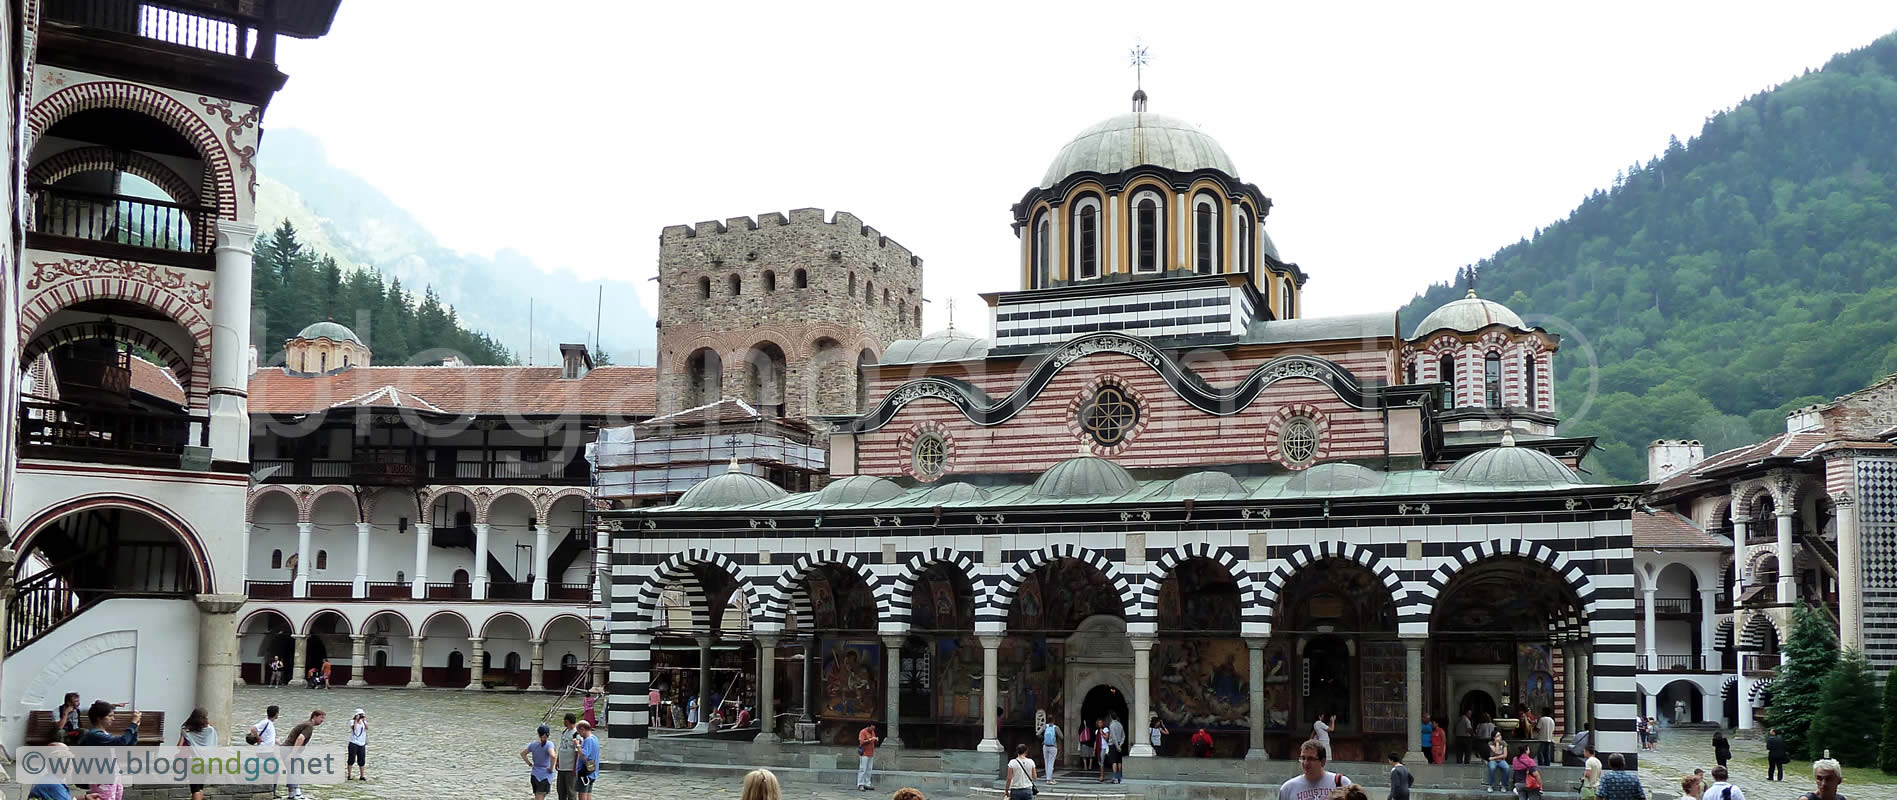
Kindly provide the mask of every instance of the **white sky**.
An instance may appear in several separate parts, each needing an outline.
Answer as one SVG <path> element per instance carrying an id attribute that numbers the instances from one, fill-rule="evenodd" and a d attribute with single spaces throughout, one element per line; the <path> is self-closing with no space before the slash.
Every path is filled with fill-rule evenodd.
<path id="1" fill-rule="evenodd" d="M 415 214 L 448 247 L 485 254 L 512 246 L 544 265 L 641 281 L 649 310 L 660 227 L 806 206 L 850 210 L 926 259 L 927 330 L 947 324 L 947 299 L 956 298 L 958 327 L 987 330 L 978 292 L 1018 288 L 1017 247 L 1008 212 L 1074 132 L 1127 108 L 1134 81 L 1125 54 L 1136 38 L 1150 48 L 1149 109 L 1201 124 L 1276 204 L 1266 223 L 1281 252 L 1313 276 L 1306 307 L 1311 316 L 1393 310 L 1426 285 L 1562 216 L 1619 169 L 1662 151 L 1670 133 L 1686 141 L 1712 113 L 1897 28 L 1897 3 L 1238 3 L 1226 5 L 1021 3 L 554 3 L 345 0 L 330 36 L 310 42 L 285 39 L 279 58 L 291 81 L 267 112 L 266 127 L 302 127 L 321 138 L 333 162 L 365 177 Z"/>

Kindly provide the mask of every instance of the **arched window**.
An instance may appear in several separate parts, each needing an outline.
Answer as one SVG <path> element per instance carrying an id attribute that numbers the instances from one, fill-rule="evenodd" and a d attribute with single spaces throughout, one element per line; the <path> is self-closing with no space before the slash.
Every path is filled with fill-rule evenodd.
<path id="1" fill-rule="evenodd" d="M 1044 210 L 1038 214 L 1032 228 L 1031 255 L 1032 270 L 1030 288 L 1045 288 L 1051 285 L 1051 220 Z"/>
<path id="2" fill-rule="evenodd" d="M 1158 192 L 1148 189 L 1135 193 L 1132 200 L 1133 215 L 1132 236 L 1133 268 L 1135 273 L 1153 273 L 1162 271 L 1162 261 L 1164 250 L 1164 230 L 1165 208 L 1164 197 Z"/>
<path id="3" fill-rule="evenodd" d="M 343 358 L 342 367 L 347 368 L 350 366 L 350 357 L 348 354 L 344 354 Z"/>
<path id="4" fill-rule="evenodd" d="M 1447 385 L 1442 400 L 1442 409 L 1451 409 L 1455 407 L 1456 378 L 1454 357 L 1449 354 L 1445 354 L 1440 358 L 1438 381 Z"/>
<path id="5" fill-rule="evenodd" d="M 1406 375 L 1406 384 L 1417 384 L 1417 375 L 1418 369 L 1416 360 L 1412 360 L 1407 364 Z"/>
<path id="6" fill-rule="evenodd" d="M 1536 358 L 1533 353 L 1529 353 L 1524 356 L 1523 370 L 1524 404 L 1529 410 L 1536 410 L 1536 385 L 1537 381 L 1536 370 Z"/>
<path id="7" fill-rule="evenodd" d="M 1253 225 L 1248 209 L 1240 208 L 1237 212 L 1235 221 L 1238 271 L 1248 273 L 1254 269 Z"/>
<path id="8" fill-rule="evenodd" d="M 315 569 L 322 570 L 327 569 L 327 554 L 326 550 L 319 550 L 315 563 Z"/>
<path id="9" fill-rule="evenodd" d="M 281 550 L 273 550 L 270 559 L 270 569 L 282 569 L 283 555 Z"/>
<path id="10" fill-rule="evenodd" d="M 690 355 L 686 362 L 686 374 L 689 382 L 688 407 L 694 408 L 716 402 L 722 397 L 723 372 L 722 361 L 718 354 L 709 348 L 701 348 Z"/>
<path id="11" fill-rule="evenodd" d="M 773 270 L 766 270 L 763 274 L 763 288 L 766 293 L 772 293 L 776 291 L 776 276 Z"/>
<path id="12" fill-rule="evenodd" d="M 395 577 L 395 582 L 400 583 L 407 583 L 405 571 L 401 570 L 398 570 Z"/>
<path id="13" fill-rule="evenodd" d="M 899 303 L 897 305 L 899 324 L 906 325 L 908 320 L 907 306 Z"/>
<path id="14" fill-rule="evenodd" d="M 1495 352 L 1490 352 L 1484 358 L 1484 406 L 1490 408 L 1502 408 L 1501 356 Z"/>
<path id="15" fill-rule="evenodd" d="M 806 270 L 799 268 L 794 273 L 794 289 L 803 289 L 807 288 L 807 274 Z"/>
<path id="16" fill-rule="evenodd" d="M 327 352 L 319 353 L 319 372 L 327 372 Z"/>
<path id="17" fill-rule="evenodd" d="M 875 300 L 875 291 L 873 281 L 865 279 L 865 290 L 864 299 L 867 304 L 873 304 Z"/>
<path id="18" fill-rule="evenodd" d="M 1219 215 L 1217 198 L 1208 194 L 1196 195 L 1193 202 L 1194 220 L 1194 271 L 1200 274 L 1214 274 L 1222 271 L 1220 254 Z"/>
<path id="19" fill-rule="evenodd" d="M 728 277 L 728 284 L 729 294 L 734 297 L 740 295 L 742 282 L 740 276 L 734 273 Z"/>
<path id="20" fill-rule="evenodd" d="M 887 304 L 891 302 L 891 294 L 889 289 L 885 288 L 882 293 L 882 298 L 884 303 Z"/>
<path id="21" fill-rule="evenodd" d="M 1291 278 L 1287 275 L 1281 285 L 1281 304 L 1280 309 L 1283 319 L 1295 319 L 1295 299 L 1294 284 Z"/>
<path id="22" fill-rule="evenodd" d="M 1100 252 L 1101 248 L 1100 225 L 1100 204 L 1097 197 L 1088 196 L 1076 203 L 1074 213 L 1074 239 L 1071 263 L 1074 280 L 1088 280 L 1098 278 L 1100 274 Z"/>
<path id="23" fill-rule="evenodd" d="M 707 277 L 701 277 L 698 282 L 699 284 L 699 292 L 701 299 L 708 299 L 712 297 L 711 280 Z"/>
<path id="24" fill-rule="evenodd" d="M 848 274 L 847 294 L 853 296 L 856 290 L 856 277 L 853 271 Z"/>

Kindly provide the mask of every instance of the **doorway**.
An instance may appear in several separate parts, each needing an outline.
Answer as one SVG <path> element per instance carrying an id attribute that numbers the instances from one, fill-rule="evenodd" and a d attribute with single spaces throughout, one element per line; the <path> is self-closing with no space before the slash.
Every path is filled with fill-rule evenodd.
<path id="1" fill-rule="evenodd" d="M 1093 686 L 1086 694 L 1081 705 L 1082 719 L 1088 724 L 1108 719 L 1109 714 L 1117 714 L 1118 719 L 1130 730 L 1131 726 L 1129 708 L 1126 697 L 1115 687 L 1104 684 Z"/>
<path id="2" fill-rule="evenodd" d="M 1497 711 L 1497 703 L 1494 697 L 1484 690 L 1471 690 L 1461 698 L 1458 712 L 1470 712 L 1472 720 L 1480 720 L 1485 717 L 1493 719 Z"/>

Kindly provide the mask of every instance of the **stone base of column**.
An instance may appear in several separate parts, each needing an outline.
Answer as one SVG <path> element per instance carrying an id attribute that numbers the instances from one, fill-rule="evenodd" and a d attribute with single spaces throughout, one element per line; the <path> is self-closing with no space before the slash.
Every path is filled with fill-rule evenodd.
<path id="1" fill-rule="evenodd" d="M 879 751 L 886 748 L 902 748 L 903 744 L 901 739 L 892 735 L 892 736 L 882 741 L 878 746 Z"/>
<path id="2" fill-rule="evenodd" d="M 978 743 L 977 752 L 990 753 L 1000 753 L 1004 752 L 1002 745 L 997 739 L 983 739 Z"/>
<path id="3" fill-rule="evenodd" d="M 1148 758 L 1156 756 L 1156 752 L 1153 748 L 1150 743 L 1136 743 L 1131 746 L 1128 752 L 1128 757 L 1141 758 Z"/>
<path id="4" fill-rule="evenodd" d="M 345 684 L 346 687 L 354 688 L 367 687 L 368 685 L 364 678 L 352 675 L 352 676 Z"/>
<path id="5" fill-rule="evenodd" d="M 1259 748 L 1249 748 L 1244 758 L 1247 761 L 1265 761 L 1270 759 L 1263 747 Z"/>
<path id="6" fill-rule="evenodd" d="M 775 744 L 781 742 L 781 738 L 778 734 L 771 732 L 761 732 L 753 739 L 753 743 L 762 744 Z"/>
<path id="7" fill-rule="evenodd" d="M 693 732 L 707 732 L 711 731 L 709 722 L 701 721 L 695 725 L 692 729 Z"/>
<path id="8" fill-rule="evenodd" d="M 426 688 L 425 684 L 420 681 L 413 681 L 406 683 L 404 688 L 413 689 L 419 689 Z"/>

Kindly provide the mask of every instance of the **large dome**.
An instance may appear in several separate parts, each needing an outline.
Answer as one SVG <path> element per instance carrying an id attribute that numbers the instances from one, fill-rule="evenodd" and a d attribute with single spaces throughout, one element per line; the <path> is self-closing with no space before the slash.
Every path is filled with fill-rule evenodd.
<path id="1" fill-rule="evenodd" d="M 1187 173 L 1212 168 L 1236 179 L 1236 167 L 1217 141 L 1195 126 L 1174 118 L 1148 112 L 1133 112 L 1115 116 L 1084 129 L 1062 148 L 1049 167 L 1039 186 L 1049 188 L 1071 175 L 1082 172 L 1113 174 L 1141 166 L 1156 166 Z"/>
<path id="2" fill-rule="evenodd" d="M 726 472 L 718 474 L 698 483 L 680 497 L 675 504 L 680 507 L 694 508 L 720 508 L 746 506 L 778 499 L 788 495 L 785 490 L 763 478 L 741 472 L 734 458 Z"/>
<path id="3" fill-rule="evenodd" d="M 1502 445 L 1476 452 L 1462 458 L 1444 472 L 1440 479 L 1446 482 L 1495 486 L 1581 484 L 1582 480 L 1570 467 L 1547 453 L 1538 450 L 1516 446 L 1511 432 L 1505 430 Z"/>
<path id="4" fill-rule="evenodd" d="M 879 363 L 886 364 L 900 364 L 963 360 L 984 357 L 991 346 L 990 341 L 951 326 L 931 333 L 919 339 L 894 341 L 886 348 Z"/>
<path id="5" fill-rule="evenodd" d="M 1518 329 L 1526 329 L 1524 322 L 1517 314 L 1500 303 L 1479 298 L 1471 288 L 1465 297 L 1448 303 L 1427 315 L 1414 329 L 1411 338 L 1415 339 L 1440 330 L 1448 330 L 1460 333 L 1473 333 L 1491 325 L 1498 324 Z"/>
<path id="6" fill-rule="evenodd" d="M 338 342 L 352 342 L 360 344 L 361 340 L 347 327 L 332 321 L 324 321 L 311 324 L 298 333 L 296 338 L 305 339 L 325 338 Z"/>

